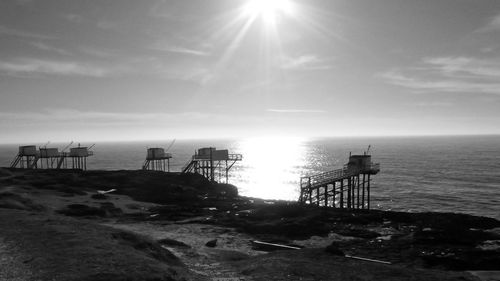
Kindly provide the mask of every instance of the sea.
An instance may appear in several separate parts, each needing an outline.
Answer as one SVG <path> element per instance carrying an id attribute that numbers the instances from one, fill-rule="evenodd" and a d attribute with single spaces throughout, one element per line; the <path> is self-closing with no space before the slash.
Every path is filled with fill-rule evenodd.
<path id="1" fill-rule="evenodd" d="M 228 182 L 238 187 L 240 195 L 270 199 L 297 200 L 299 196 L 299 184 L 301 176 L 307 176 L 340 168 L 347 163 L 349 154 L 371 154 L 373 163 L 380 163 L 380 172 L 372 177 L 371 200 L 372 209 L 418 212 L 430 211 L 464 213 L 500 219 L 500 136 L 434 136 L 430 137 L 363 137 L 313 138 L 264 137 L 240 139 L 175 140 L 128 142 L 98 142 L 93 146 L 94 156 L 90 157 L 87 164 L 89 170 L 128 170 L 141 169 L 145 159 L 147 148 L 160 147 L 166 148 L 173 156 L 170 163 L 170 171 L 179 172 L 199 147 L 215 147 L 219 149 L 229 149 L 230 153 L 242 154 L 243 160 L 235 164 L 230 171 Z M 8 167 L 16 155 L 19 145 L 29 145 L 30 143 L 0 145 L 0 167 Z M 68 143 L 52 143 L 47 146 L 62 149 Z M 89 146 L 93 143 L 82 143 L 81 146 Z M 45 144 L 32 143 L 38 147 Z"/>

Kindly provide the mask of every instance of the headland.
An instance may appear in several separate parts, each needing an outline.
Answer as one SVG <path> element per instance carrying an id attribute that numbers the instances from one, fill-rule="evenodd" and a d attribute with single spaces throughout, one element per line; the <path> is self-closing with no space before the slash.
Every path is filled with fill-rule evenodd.
<path id="1" fill-rule="evenodd" d="M 374 210 L 353 210 L 321 207 L 285 201 L 272 201 L 239 196 L 236 186 L 211 182 L 199 175 L 142 170 L 104 171 L 0 169 L 0 280 L 272 280 L 477 280 L 478 276 L 487 281 L 488 275 L 500 270 L 500 221 L 490 218 L 448 213 L 411 213 Z"/>

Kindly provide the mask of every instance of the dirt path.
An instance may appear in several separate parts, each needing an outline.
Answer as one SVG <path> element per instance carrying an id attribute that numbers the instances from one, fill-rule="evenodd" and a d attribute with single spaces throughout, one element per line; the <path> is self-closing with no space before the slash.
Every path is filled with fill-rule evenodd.
<path id="1" fill-rule="evenodd" d="M 115 228 L 130 231 L 151 237 L 155 240 L 169 239 L 181 242 L 188 246 L 178 246 L 166 245 L 164 246 L 182 260 L 183 263 L 187 265 L 190 270 L 214 281 L 246 281 L 253 280 L 249 277 L 240 274 L 228 263 L 232 261 L 240 261 L 263 253 L 252 249 L 250 243 L 252 237 L 237 232 L 233 229 L 201 224 L 167 224 L 145 223 L 119 224 L 105 224 Z M 209 247 L 205 246 L 206 242 L 217 239 L 216 247 Z"/>
<path id="2" fill-rule="evenodd" d="M 5 281 L 26 281 L 31 280 L 32 273 L 29 266 L 28 267 L 29 260 L 23 260 L 21 256 L 17 253 L 16 248 L 13 244 L 8 242 L 4 240 L 4 238 L 0 237 L 0 280 Z"/>

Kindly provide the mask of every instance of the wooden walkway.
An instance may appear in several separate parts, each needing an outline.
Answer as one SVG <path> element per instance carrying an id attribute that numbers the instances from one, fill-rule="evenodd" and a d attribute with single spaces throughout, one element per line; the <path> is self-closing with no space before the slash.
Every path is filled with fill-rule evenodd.
<path id="1" fill-rule="evenodd" d="M 372 164 L 364 169 L 348 168 L 347 166 L 343 168 L 310 176 L 301 177 L 300 184 L 300 195 L 299 202 L 305 204 L 314 204 L 318 206 L 354 209 L 370 209 L 370 189 L 371 175 L 377 174 L 380 170 L 379 164 Z"/>

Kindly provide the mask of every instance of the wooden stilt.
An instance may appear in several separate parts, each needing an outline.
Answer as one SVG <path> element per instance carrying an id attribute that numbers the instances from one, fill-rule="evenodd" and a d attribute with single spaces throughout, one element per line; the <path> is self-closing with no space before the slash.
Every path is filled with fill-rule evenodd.
<path id="1" fill-rule="evenodd" d="M 308 197 L 309 199 L 309 203 L 312 204 L 312 188 L 309 188 L 308 191 L 309 192 Z"/>
<path id="2" fill-rule="evenodd" d="M 343 179 L 339 182 L 341 183 L 340 188 L 340 208 L 344 209 L 344 181 Z"/>
<path id="3" fill-rule="evenodd" d="M 336 208 L 336 194 L 337 196 L 336 187 L 336 182 L 334 182 L 333 185 L 332 191 L 333 195 L 332 206 L 334 208 Z"/>
<path id="4" fill-rule="evenodd" d="M 352 198 L 351 200 L 352 196 L 352 189 L 351 191 L 352 185 L 352 179 L 353 178 L 349 177 L 347 183 L 348 198 L 347 199 L 347 208 L 349 209 L 351 208 Z"/>
<path id="5" fill-rule="evenodd" d="M 363 174 L 362 189 L 362 209 L 365 209 L 365 190 L 366 186 L 365 188 L 366 180 L 366 174 Z"/>
<path id="6" fill-rule="evenodd" d="M 328 205 L 328 197 L 329 199 L 328 192 L 328 185 L 325 185 L 324 190 L 324 206 L 325 208 L 328 207 L 329 203 Z"/>
<path id="7" fill-rule="evenodd" d="M 360 201 L 361 203 L 360 198 L 360 178 L 359 173 L 356 178 L 357 182 L 357 189 L 356 187 L 357 195 L 357 204 L 356 208 L 359 209 L 360 209 Z"/>
<path id="8" fill-rule="evenodd" d="M 316 190 L 316 201 L 318 208 L 320 205 L 320 188 L 319 186 Z"/>
<path id="9" fill-rule="evenodd" d="M 367 185 L 367 209 L 370 209 L 370 200 L 371 202 L 370 193 L 370 174 L 368 174 Z"/>

